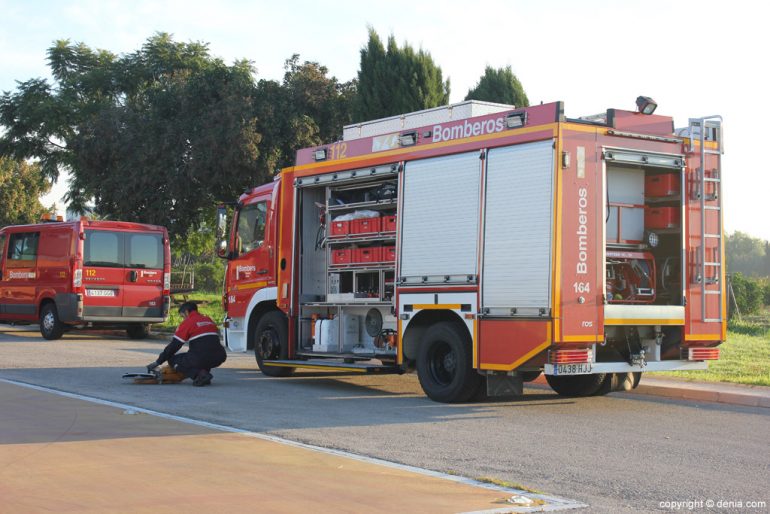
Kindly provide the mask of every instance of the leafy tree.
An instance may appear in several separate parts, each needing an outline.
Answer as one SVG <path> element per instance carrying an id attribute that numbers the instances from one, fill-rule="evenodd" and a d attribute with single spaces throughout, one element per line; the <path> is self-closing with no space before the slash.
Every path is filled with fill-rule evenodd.
<path id="1" fill-rule="evenodd" d="M 449 80 L 443 81 L 441 68 L 435 65 L 430 55 L 421 49 L 416 52 L 408 43 L 399 48 L 393 35 L 389 36 L 386 50 L 375 30 L 370 27 L 368 44 L 360 51 L 361 58 L 358 80 L 355 118 L 360 121 L 370 120 L 444 105 L 448 103 L 450 90 Z"/>
<path id="2" fill-rule="evenodd" d="M 509 66 L 502 68 L 495 69 L 490 66 L 486 66 L 484 74 L 473 88 L 471 88 L 465 98 L 465 100 L 479 100 L 514 105 L 518 107 L 524 107 L 529 106 L 529 101 L 522 85 Z"/>
<path id="3" fill-rule="evenodd" d="M 121 56 L 60 40 L 47 52 L 55 86 L 37 78 L 20 84 L 17 91 L 0 97 L 0 123 L 7 128 L 0 140 L 0 154 L 20 158 L 39 158 L 44 175 L 54 180 L 62 168 L 73 173 L 67 197 L 71 208 L 82 212 L 92 202 L 96 213 L 117 219 L 167 225 L 172 235 L 185 234 L 200 225 L 206 209 L 219 199 L 236 197 L 246 185 L 263 180 L 255 167 L 260 139 L 253 110 L 254 83 L 252 65 L 242 60 L 230 66 L 210 56 L 205 43 L 177 43 L 167 34 L 160 33 L 148 39 L 139 51 Z"/>
<path id="4" fill-rule="evenodd" d="M 755 238 L 743 232 L 737 231 L 732 234 L 727 235 L 725 246 L 728 271 L 733 272 L 739 272 L 749 276 L 761 276 L 766 275 L 767 258 L 767 243 L 761 239 Z"/>
<path id="5" fill-rule="evenodd" d="M 39 197 L 50 190 L 50 182 L 42 175 L 40 164 L 29 164 L 23 161 L 19 161 L 9 158 L 0 157 L 0 226 L 38 222 L 43 213 L 51 211 L 41 204 Z"/>
<path id="6" fill-rule="evenodd" d="M 340 140 L 343 125 L 351 122 L 350 110 L 356 87 L 353 82 L 341 83 L 334 77 L 329 77 L 327 68 L 315 62 L 306 61 L 300 65 L 299 55 L 295 54 L 285 62 L 283 83 L 261 79 L 257 86 L 255 107 L 258 121 L 258 129 L 263 137 L 258 168 L 273 171 L 294 163 L 296 151 L 301 148 Z"/>

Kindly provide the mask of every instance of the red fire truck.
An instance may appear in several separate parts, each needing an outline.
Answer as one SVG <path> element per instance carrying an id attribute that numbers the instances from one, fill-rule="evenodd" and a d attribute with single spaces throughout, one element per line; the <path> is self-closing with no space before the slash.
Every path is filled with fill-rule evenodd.
<path id="1" fill-rule="evenodd" d="M 164 322 L 168 314 L 170 299 L 170 255 L 168 234 L 164 227 L 116 221 L 92 221 L 85 219 L 69 222 L 51 221 L 38 224 L 10 226 L 0 229 L 0 274 L 0 321 L 15 324 L 39 323 L 41 334 L 47 339 L 59 339 L 64 331 L 73 328 L 125 328 L 131 338 L 144 338 L 147 334 L 150 323 Z"/>
<path id="2" fill-rule="evenodd" d="M 726 336 L 721 189 L 722 122 L 719 116 L 689 119 L 689 127 L 676 131 L 671 117 L 652 114 L 657 106 L 649 97 L 637 98 L 638 111 L 611 109 L 598 116 L 566 119 L 561 101 L 526 108 L 472 101 L 345 127 L 342 142 L 299 150 L 295 166 L 282 170 L 273 181 L 240 196 L 228 236 L 225 205 L 219 209 L 220 255 L 228 259 L 224 298 L 226 343 L 232 351 L 254 350 L 260 370 L 270 376 L 286 376 L 298 367 L 365 373 L 404 372 L 415 369 L 426 395 L 439 402 L 460 402 L 489 395 L 522 393 L 522 384 L 543 374 L 558 395 L 587 396 L 636 387 L 643 371 L 705 369 Z"/>

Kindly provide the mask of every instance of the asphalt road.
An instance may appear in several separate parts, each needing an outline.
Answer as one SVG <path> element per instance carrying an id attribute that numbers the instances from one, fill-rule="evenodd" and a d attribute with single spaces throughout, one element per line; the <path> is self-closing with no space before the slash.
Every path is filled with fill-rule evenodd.
<path id="1" fill-rule="evenodd" d="M 591 511 L 607 512 L 667 510 L 671 502 L 731 502 L 765 502 L 770 506 L 770 409 L 675 401 L 616 393 L 600 398 L 564 399 L 544 389 L 527 389 L 524 398 L 465 405 L 445 405 L 432 402 L 422 394 L 416 376 L 338 376 L 301 372 L 291 378 L 267 378 L 260 374 L 251 354 L 231 354 L 223 367 L 215 370 L 213 386 L 194 389 L 190 384 L 138 386 L 121 381 L 121 373 L 138 370 L 155 358 L 166 342 L 162 340 L 133 341 L 118 334 L 72 333 L 55 342 L 44 341 L 36 331 L 18 331 L 0 325 L 0 377 L 277 436 L 306 443 L 473 478 L 490 478 L 589 504 Z"/>

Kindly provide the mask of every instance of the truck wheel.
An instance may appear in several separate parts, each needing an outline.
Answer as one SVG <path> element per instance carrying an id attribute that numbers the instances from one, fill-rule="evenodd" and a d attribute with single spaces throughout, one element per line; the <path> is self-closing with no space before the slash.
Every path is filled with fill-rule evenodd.
<path id="1" fill-rule="evenodd" d="M 472 368 L 471 342 L 466 330 L 458 324 L 447 322 L 442 322 L 429 327 L 418 351 L 417 364 L 418 377 L 423 390 L 431 400 L 444 403 L 465 402 L 472 398 L 482 385 L 482 377 Z"/>
<path id="2" fill-rule="evenodd" d="M 284 359 L 288 359 L 288 330 L 286 317 L 278 311 L 272 311 L 263 315 L 257 325 L 255 333 L 255 343 L 254 348 L 256 360 L 262 374 L 273 377 L 283 377 L 291 375 L 295 369 L 290 367 L 272 366 L 265 364 L 264 361 Z"/>
<path id="3" fill-rule="evenodd" d="M 608 377 L 604 372 L 598 374 L 594 374 L 567 376 L 560 376 L 546 375 L 546 379 L 549 385 L 558 395 L 568 397 L 582 397 L 591 396 L 597 394 L 605 394 L 610 391 L 602 392 L 602 387 Z"/>
<path id="4" fill-rule="evenodd" d="M 127 327 L 126 332 L 129 338 L 134 339 L 144 339 L 149 335 L 150 331 L 148 324 L 132 324 Z"/>
<path id="5" fill-rule="evenodd" d="M 62 337 L 64 330 L 64 326 L 59 319 L 56 307 L 53 303 L 46 303 L 41 310 L 39 323 L 41 335 L 48 340 L 55 340 Z"/>
<path id="6" fill-rule="evenodd" d="M 519 374 L 522 378 L 523 382 L 531 382 L 535 380 L 540 376 L 542 372 L 538 370 L 539 371 L 524 371 L 518 372 Z"/>

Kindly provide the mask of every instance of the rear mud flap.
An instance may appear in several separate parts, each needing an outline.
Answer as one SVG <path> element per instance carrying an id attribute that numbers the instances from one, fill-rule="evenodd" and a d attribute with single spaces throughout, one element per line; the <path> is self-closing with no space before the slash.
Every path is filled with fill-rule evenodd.
<path id="1" fill-rule="evenodd" d="M 490 397 L 509 396 L 519 396 L 523 395 L 523 377 L 519 376 L 511 376 L 503 374 L 492 374 L 486 376 L 487 395 Z"/>

